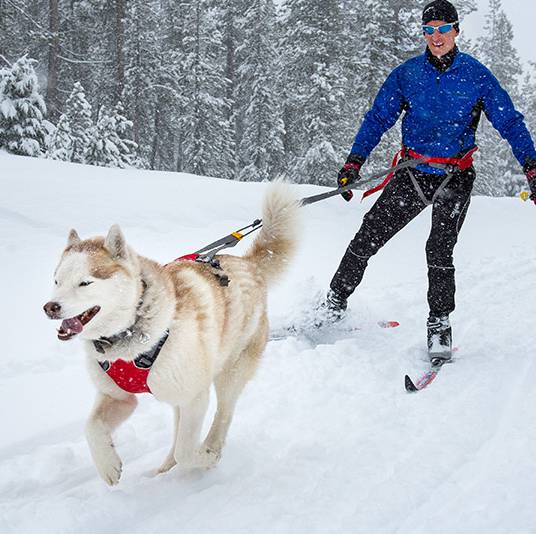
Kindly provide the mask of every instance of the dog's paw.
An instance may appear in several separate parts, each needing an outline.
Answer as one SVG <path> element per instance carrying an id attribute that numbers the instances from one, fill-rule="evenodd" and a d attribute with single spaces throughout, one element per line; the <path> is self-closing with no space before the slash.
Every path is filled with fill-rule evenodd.
<path id="1" fill-rule="evenodd" d="M 175 458 L 180 467 L 186 469 L 209 469 L 215 467 L 221 458 L 221 451 L 215 451 L 206 447 L 202 447 L 189 454 L 181 454 L 180 456 Z"/>
<path id="2" fill-rule="evenodd" d="M 216 450 L 206 447 L 202 447 L 197 451 L 195 456 L 198 464 L 197 467 L 206 469 L 210 469 L 215 467 L 219 462 L 221 458 L 221 450 Z"/>
<path id="3" fill-rule="evenodd" d="M 177 463 L 173 455 L 169 455 L 166 459 L 162 464 L 157 470 L 156 473 L 159 474 L 163 474 L 167 472 L 174 467 Z"/>
<path id="4" fill-rule="evenodd" d="M 122 473 L 122 464 L 121 460 L 115 451 L 111 446 L 94 457 L 97 470 L 101 477 L 108 485 L 113 486 L 118 484 Z"/>

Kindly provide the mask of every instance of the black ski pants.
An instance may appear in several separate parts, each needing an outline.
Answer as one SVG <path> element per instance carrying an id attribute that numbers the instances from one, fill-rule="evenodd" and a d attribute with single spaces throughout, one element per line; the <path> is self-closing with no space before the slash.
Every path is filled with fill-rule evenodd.
<path id="1" fill-rule="evenodd" d="M 428 206 L 432 204 L 432 223 L 431 230 L 426 246 L 426 252 L 428 267 L 428 302 L 431 316 L 447 315 L 455 309 L 455 269 L 453 263 L 453 251 L 470 202 L 475 173 L 472 167 L 464 171 L 456 171 L 446 182 L 446 176 L 430 174 L 413 169 L 405 169 L 397 173 L 386 186 L 378 200 L 365 216 L 362 225 L 350 244 L 330 284 L 331 289 L 340 299 L 346 299 L 350 296 L 361 281 L 370 258 L 397 233 Z"/>

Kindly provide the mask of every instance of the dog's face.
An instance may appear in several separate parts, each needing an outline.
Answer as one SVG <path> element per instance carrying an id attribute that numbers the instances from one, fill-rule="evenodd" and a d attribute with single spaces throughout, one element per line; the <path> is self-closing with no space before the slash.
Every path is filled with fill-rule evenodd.
<path id="1" fill-rule="evenodd" d="M 134 319 L 139 293 L 139 265 L 133 254 L 129 251 L 119 226 L 113 225 L 106 238 L 96 238 L 82 241 L 76 231 L 71 229 L 67 244 L 54 276 L 54 290 L 52 298 L 44 307 L 44 311 L 51 320 L 63 320 L 57 334 L 60 340 L 68 340 L 78 335 L 86 339 L 97 339 L 102 336 L 109 336 L 129 327 Z"/>

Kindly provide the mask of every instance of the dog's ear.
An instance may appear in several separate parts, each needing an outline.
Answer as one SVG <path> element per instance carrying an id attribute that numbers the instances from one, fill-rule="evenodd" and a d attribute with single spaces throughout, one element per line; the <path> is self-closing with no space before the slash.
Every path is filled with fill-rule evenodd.
<path id="1" fill-rule="evenodd" d="M 76 230 L 75 229 L 71 229 L 69 234 L 68 236 L 67 247 L 70 247 L 75 245 L 81 242 L 81 240 Z"/>
<path id="2" fill-rule="evenodd" d="M 111 227 L 105 240 L 104 246 L 111 254 L 113 259 L 127 259 L 128 255 L 128 251 L 125 239 L 119 226 L 116 224 Z"/>

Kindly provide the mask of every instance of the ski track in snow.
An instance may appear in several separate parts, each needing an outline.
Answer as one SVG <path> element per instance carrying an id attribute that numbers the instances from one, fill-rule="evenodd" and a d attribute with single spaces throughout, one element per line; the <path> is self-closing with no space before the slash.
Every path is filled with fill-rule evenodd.
<path id="1" fill-rule="evenodd" d="M 536 249 L 531 245 L 536 209 L 515 199 L 474 198 L 457 250 L 458 310 L 452 315 L 455 344 L 460 347 L 454 363 L 444 367 L 433 385 L 416 395 L 405 394 L 403 376 L 421 373 L 425 364 L 426 277 L 424 247 L 429 227 L 429 211 L 423 213 L 373 259 L 360 290 L 351 298 L 351 320 L 359 330 L 331 334 L 315 341 L 291 337 L 270 342 L 260 370 L 241 397 L 220 466 L 207 472 L 173 470 L 166 475 L 152 476 L 171 444 L 171 410 L 148 395 L 141 396 L 137 413 L 116 432 L 116 447 L 124 462 L 120 486 L 110 489 L 97 476 L 84 439 L 84 424 L 95 395 L 85 371 L 82 348 L 76 341 L 61 344 L 41 309 L 51 289 L 53 271 L 70 227 L 76 227 L 83 236 L 101 234 L 114 222 L 119 222 L 136 251 L 164 262 L 196 249 L 258 217 L 265 184 L 242 184 L 186 175 L 101 169 L 0 155 L 7 194 L 0 199 L 0 250 L 5 261 L 0 289 L 8 305 L 2 308 L 5 368 L 0 378 L 4 428 L 0 435 L 0 533 L 41 533 L 261 533 L 536 533 L 535 444 L 536 369 L 533 350 Z M 290 317 L 298 317 L 317 293 L 322 293 L 370 202 L 348 204 L 336 198 L 308 208 L 302 245 L 286 279 L 269 294 L 272 325 L 281 328 Z M 383 330 L 377 327 L 378 320 L 399 320 L 400 328 Z M 298 196 L 319 192 L 312 186 L 295 186 Z"/>

